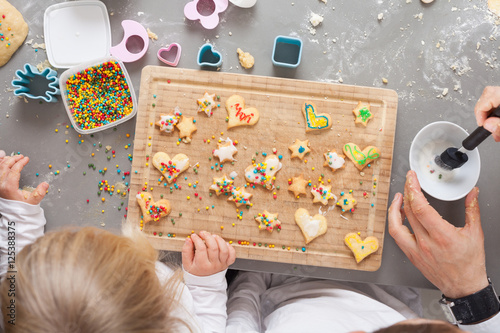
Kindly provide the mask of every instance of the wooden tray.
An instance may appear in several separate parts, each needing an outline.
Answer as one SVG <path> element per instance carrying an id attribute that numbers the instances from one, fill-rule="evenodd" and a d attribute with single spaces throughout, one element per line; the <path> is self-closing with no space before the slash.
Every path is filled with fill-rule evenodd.
<path id="1" fill-rule="evenodd" d="M 134 146 L 128 218 L 139 225 L 141 213 L 134 195 L 146 187 L 156 202 L 162 196 L 170 201 L 173 209 L 168 217 L 144 225 L 144 231 L 156 249 L 180 251 L 186 236 L 204 230 L 219 234 L 235 246 L 238 258 L 373 271 L 378 269 L 381 263 L 390 180 L 398 98 L 396 92 L 391 90 L 277 78 L 151 66 L 146 66 L 142 73 Z M 272 155 L 273 148 L 277 148 L 277 155 L 282 155 L 283 168 L 277 173 L 275 185 L 281 188 L 275 191 L 278 198 L 273 199 L 273 192 L 262 188 L 248 189 L 253 195 L 251 208 L 240 207 L 243 214 L 240 220 L 236 206 L 224 196 L 208 195 L 213 178 L 236 171 L 235 185 L 240 186 L 246 183 L 242 174 L 255 156 L 257 163 L 264 161 L 263 152 Z M 316 186 L 320 175 L 327 186 L 330 179 L 334 195 L 352 189 L 358 204 L 354 213 L 345 213 L 343 219 L 333 199 L 328 206 L 313 204 L 311 195 L 297 199 L 288 190 L 288 179 L 301 173 Z M 343 144 L 353 142 L 362 147 L 375 144 L 381 151 L 381 157 L 360 173 L 351 161 L 346 159 L 346 168 L 334 173 L 324 165 L 323 153 L 333 149 L 341 153 Z M 172 156 L 181 152 L 189 156 L 191 167 L 177 179 L 180 190 L 157 183 L 162 174 L 152 165 L 152 156 L 160 150 Z M 192 143 L 178 143 L 178 130 L 170 135 L 162 134 L 154 124 L 162 113 L 170 113 L 178 105 L 185 116 L 194 116 L 198 130 L 194 133 Z M 238 127 L 227 130 L 225 100 L 234 93 L 245 97 L 247 106 L 256 107 L 260 113 L 260 121 L 254 127 Z M 312 215 L 322 212 L 328 220 L 328 232 L 306 246 L 303 236 L 294 220 L 294 212 L 299 208 L 307 208 Z M 348 232 L 359 232 L 362 238 L 372 235 L 378 237 L 380 249 L 358 265 L 350 251 L 344 244 L 343 239 Z M 333 125 L 330 130 L 306 133 L 301 107 L 306 100 L 316 104 L 319 113 L 327 112 L 331 115 Z M 222 171 L 211 170 L 219 159 L 210 158 L 220 136 L 238 141 L 235 165 L 226 162 Z M 279 214 L 282 230 L 271 233 L 259 229 L 253 217 L 264 210 Z M 197 113 L 197 101 L 206 91 L 219 95 L 221 105 L 210 119 L 203 113 Z M 355 124 L 352 110 L 359 101 L 369 102 L 375 115 L 366 128 Z M 288 148 L 296 139 L 309 139 L 312 152 L 306 157 L 307 163 L 296 158 L 291 160 Z M 195 174 L 193 166 L 200 164 Z"/>

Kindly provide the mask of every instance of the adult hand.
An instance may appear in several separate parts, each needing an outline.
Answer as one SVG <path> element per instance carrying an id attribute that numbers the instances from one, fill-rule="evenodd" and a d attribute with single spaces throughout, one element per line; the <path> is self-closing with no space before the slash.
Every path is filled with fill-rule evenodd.
<path id="1" fill-rule="evenodd" d="M 492 109 L 500 106 L 500 87 L 487 86 L 484 90 L 477 103 L 474 110 L 478 126 L 483 126 L 487 130 L 491 132 L 493 137 L 496 142 L 500 142 L 500 118 L 496 117 L 487 118 L 490 112 L 488 112 Z"/>
<path id="2" fill-rule="evenodd" d="M 410 170 L 407 174 L 404 199 L 400 193 L 396 194 L 389 210 L 389 232 L 403 252 L 431 283 L 438 287 L 445 296 L 452 298 L 460 298 L 474 293 L 488 286 L 485 262 L 484 237 L 480 220 L 480 213 L 478 201 L 479 188 L 474 188 L 467 196 L 465 202 L 465 227 L 457 228 L 442 218 L 436 210 L 431 207 L 422 192 L 415 172 Z M 412 234 L 408 228 L 402 224 L 406 216 L 414 233 Z M 404 209 L 401 208 L 404 200 Z"/>
<path id="3" fill-rule="evenodd" d="M 6 156 L 4 152 L 0 150 L 0 197 L 5 199 L 25 202 L 29 204 L 35 205 L 39 204 L 45 195 L 49 185 L 48 183 L 44 182 L 38 185 L 36 189 L 31 192 L 29 191 L 19 189 L 19 185 L 21 172 L 25 165 L 29 162 L 29 158 L 22 155 Z"/>
<path id="4" fill-rule="evenodd" d="M 192 234 L 190 238 L 187 238 L 182 249 L 182 263 L 185 271 L 196 276 L 208 276 L 222 271 L 228 268 L 235 260 L 235 249 L 221 237 L 217 235 L 212 235 L 205 231 L 200 231 L 199 236 L 196 234 Z"/>

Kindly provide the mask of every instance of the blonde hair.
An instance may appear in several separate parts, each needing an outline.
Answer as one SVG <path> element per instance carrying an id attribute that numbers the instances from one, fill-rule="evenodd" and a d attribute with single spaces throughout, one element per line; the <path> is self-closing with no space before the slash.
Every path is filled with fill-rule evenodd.
<path id="1" fill-rule="evenodd" d="M 145 332 L 149 333 L 177 331 L 180 326 L 188 326 L 185 322 L 170 315 L 173 308 L 179 305 L 181 275 L 179 269 L 163 286 L 156 275 L 155 264 L 158 258 L 158 253 L 141 233 L 128 226 L 123 229 L 125 236 L 120 236 L 92 227 L 86 227 L 79 229 L 69 229 L 48 233 L 23 249 L 16 258 L 16 321 L 13 327 L 7 323 L 6 307 L 2 306 L 4 321 L 4 327 L 13 329 L 17 332 L 96 332 Z M 8 304 L 7 293 L 8 283 L 4 280 L 1 286 L 2 299 L 1 304 Z"/>

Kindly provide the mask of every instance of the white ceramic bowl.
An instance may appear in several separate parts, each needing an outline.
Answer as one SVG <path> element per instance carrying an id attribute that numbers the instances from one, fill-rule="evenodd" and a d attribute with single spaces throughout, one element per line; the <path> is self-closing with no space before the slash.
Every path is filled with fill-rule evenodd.
<path id="1" fill-rule="evenodd" d="M 444 121 L 429 124 L 420 130 L 415 137 L 411 145 L 409 156 L 410 166 L 416 173 L 422 189 L 431 196 L 440 200 L 447 201 L 452 201 L 460 199 L 467 195 L 477 183 L 480 172 L 480 157 L 477 148 L 467 153 L 468 161 L 460 168 L 447 172 L 435 165 L 434 159 L 436 155 L 440 155 L 443 151 L 450 147 L 460 148 L 464 139 L 468 136 L 468 133 L 462 128 L 456 124 Z"/>

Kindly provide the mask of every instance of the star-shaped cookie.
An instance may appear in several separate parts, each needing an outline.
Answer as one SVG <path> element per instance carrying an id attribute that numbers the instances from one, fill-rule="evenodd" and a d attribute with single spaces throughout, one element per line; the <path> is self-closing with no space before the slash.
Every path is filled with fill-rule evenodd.
<path id="1" fill-rule="evenodd" d="M 357 107 L 352 111 L 355 117 L 355 122 L 356 124 L 360 123 L 366 127 L 369 120 L 373 118 L 375 116 L 371 113 L 370 108 L 370 104 L 359 101 Z"/>
<path id="2" fill-rule="evenodd" d="M 298 158 L 303 159 L 305 155 L 311 151 L 309 147 L 309 140 L 302 141 L 298 139 L 296 139 L 295 143 L 292 145 L 288 147 L 292 154 L 291 153 L 291 158 L 297 157 Z"/>
<path id="3" fill-rule="evenodd" d="M 313 186 L 311 192 L 313 196 L 313 203 L 315 203 L 319 202 L 324 205 L 328 205 L 328 200 L 332 199 L 336 200 L 338 198 L 332 193 L 331 192 L 331 186 L 319 185 L 321 186 Z"/>
<path id="4" fill-rule="evenodd" d="M 236 207 L 239 207 L 243 205 L 251 205 L 250 200 L 252 196 L 252 194 L 247 192 L 246 191 L 244 187 L 233 187 L 227 201 L 233 201 L 236 205 Z"/>
<path id="5" fill-rule="evenodd" d="M 357 202 L 355 198 L 354 198 L 352 194 L 352 190 L 347 193 L 343 192 L 340 193 L 340 197 L 336 205 L 340 207 L 341 208 L 343 213 L 346 212 L 354 212 L 354 208 L 357 204 Z"/>
<path id="6" fill-rule="evenodd" d="M 222 142 L 217 144 L 218 148 L 213 151 L 213 156 L 218 157 L 221 163 L 235 161 L 233 157 L 233 155 L 237 153 L 238 149 L 235 146 L 232 140 L 228 137 L 228 138 L 224 140 L 223 139 L 219 140 Z"/>
<path id="7" fill-rule="evenodd" d="M 324 166 L 326 166 L 330 167 L 333 172 L 341 168 L 345 168 L 345 156 L 343 155 L 338 155 L 335 150 L 326 153 L 324 153 L 325 160 Z"/>
<path id="8" fill-rule="evenodd" d="M 224 174 L 222 177 L 214 177 L 213 179 L 213 183 L 210 187 L 209 190 L 214 191 L 218 197 L 221 193 L 227 195 L 232 192 L 233 186 L 233 181 Z"/>
<path id="9" fill-rule="evenodd" d="M 262 230 L 266 230 L 270 232 L 271 233 L 276 228 L 279 232 L 281 229 L 281 223 L 278 219 L 278 213 L 272 214 L 274 213 L 271 213 L 266 210 L 263 211 L 265 212 L 260 213 L 256 216 L 255 217 L 255 221 L 260 224 L 259 225 L 259 229 Z"/>
<path id="10" fill-rule="evenodd" d="M 296 198 L 299 198 L 300 194 L 307 194 L 306 187 L 307 186 L 309 182 L 303 178 L 303 174 L 301 174 L 297 177 L 293 177 L 289 180 L 289 184 L 288 191 L 294 192 L 293 193 Z"/>
<path id="11" fill-rule="evenodd" d="M 196 131 L 197 129 L 196 125 L 194 123 L 194 117 L 186 117 L 182 114 L 181 119 L 181 120 L 176 126 L 179 131 L 179 137 L 184 139 L 189 142 L 191 140 L 192 134 L 192 133 Z"/>
<path id="12" fill-rule="evenodd" d="M 213 109 L 217 108 L 219 105 L 215 100 L 215 94 L 209 94 L 205 92 L 204 96 L 198 99 L 197 101 L 199 108 L 198 107 L 198 112 L 204 112 L 210 118 L 213 114 Z"/>
<path id="13" fill-rule="evenodd" d="M 178 123 L 179 116 L 177 116 L 173 114 L 160 114 L 160 120 L 154 123 L 156 124 L 154 125 L 158 126 L 160 131 L 169 134 L 173 132 L 175 128 L 174 126 Z"/>

